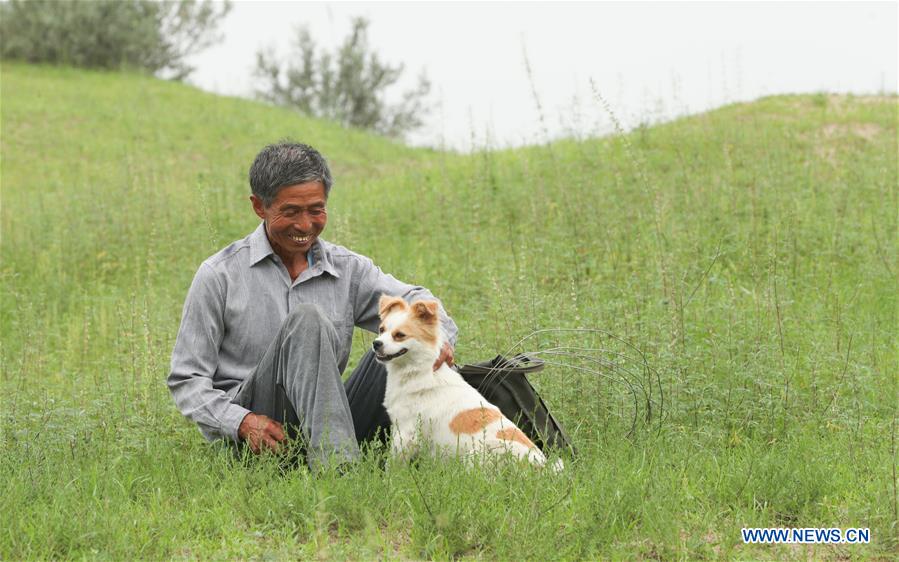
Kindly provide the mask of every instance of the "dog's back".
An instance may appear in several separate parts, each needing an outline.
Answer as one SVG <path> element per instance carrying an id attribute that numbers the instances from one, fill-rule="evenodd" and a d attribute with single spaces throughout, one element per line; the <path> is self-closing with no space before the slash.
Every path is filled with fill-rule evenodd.
<path id="1" fill-rule="evenodd" d="M 411 384 L 391 384 L 388 366 L 388 387 L 385 399 L 385 406 L 395 429 L 394 439 L 409 444 L 426 442 L 433 451 L 471 457 L 486 454 L 511 454 L 542 466 L 546 460 L 545 456 L 525 434 L 494 405 L 473 388 L 453 369 L 444 366 L 430 376 L 418 378 Z"/>

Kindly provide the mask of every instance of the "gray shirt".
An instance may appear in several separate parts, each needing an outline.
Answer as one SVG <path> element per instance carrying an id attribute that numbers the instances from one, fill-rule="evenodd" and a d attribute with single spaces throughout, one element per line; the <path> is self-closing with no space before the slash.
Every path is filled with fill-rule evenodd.
<path id="1" fill-rule="evenodd" d="M 231 244 L 203 262 L 193 280 L 184 305 L 181 323 L 173 352 L 167 384 L 180 411 L 195 422 L 208 440 L 227 438 L 238 441 L 238 427 L 249 410 L 231 402 L 242 381 L 251 375 L 269 345 L 274 341 L 285 318 L 298 304 L 315 304 L 332 321 L 339 335 L 338 369 L 342 372 L 348 363 L 354 325 L 376 333 L 379 322 L 378 302 L 381 295 L 401 296 L 408 301 L 435 298 L 427 289 L 401 282 L 380 270 L 370 259 L 340 246 L 318 239 L 310 250 L 310 266 L 292 281 L 286 267 L 268 242 L 264 222 L 252 234 Z M 442 329 L 447 340 L 455 346 L 457 326 L 440 305 Z"/>

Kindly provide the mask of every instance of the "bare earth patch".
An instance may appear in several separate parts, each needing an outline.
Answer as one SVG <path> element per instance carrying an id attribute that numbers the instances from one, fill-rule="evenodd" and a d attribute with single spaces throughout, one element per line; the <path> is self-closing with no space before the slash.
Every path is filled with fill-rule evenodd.
<path id="1" fill-rule="evenodd" d="M 829 123 L 820 128 L 814 135 L 814 152 L 817 157 L 828 162 L 833 165 L 837 165 L 837 156 L 841 144 L 856 138 L 861 139 L 866 142 L 874 142 L 884 131 L 883 127 L 874 123 L 849 122 L 851 123 Z M 800 136 L 806 140 L 810 137 L 805 135 Z"/>
<path id="2" fill-rule="evenodd" d="M 800 95 L 786 101 L 786 106 L 798 116 L 804 117 L 811 111 L 819 112 L 825 105 L 828 113 L 839 116 L 845 116 L 851 111 L 859 106 L 866 105 L 874 105 L 892 103 L 899 103 L 899 96 L 877 95 L 854 96 L 838 94 L 829 94 L 825 96 L 816 96 Z"/>
<path id="3" fill-rule="evenodd" d="M 827 124 L 822 129 L 823 136 L 828 139 L 839 137 L 854 136 L 862 138 L 867 141 L 873 141 L 882 131 L 882 127 L 873 123 L 849 123 L 847 124 Z"/>

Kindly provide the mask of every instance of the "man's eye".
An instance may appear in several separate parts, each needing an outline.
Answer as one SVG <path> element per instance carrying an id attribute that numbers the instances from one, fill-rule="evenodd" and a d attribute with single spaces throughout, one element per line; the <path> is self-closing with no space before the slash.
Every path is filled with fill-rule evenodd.
<path id="1" fill-rule="evenodd" d="M 320 216 L 324 214 L 326 210 L 322 209 L 314 209 L 309 212 L 311 216 Z"/>

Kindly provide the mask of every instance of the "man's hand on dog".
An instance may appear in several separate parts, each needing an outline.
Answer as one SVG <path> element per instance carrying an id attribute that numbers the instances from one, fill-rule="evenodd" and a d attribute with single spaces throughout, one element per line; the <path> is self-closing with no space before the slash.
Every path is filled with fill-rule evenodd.
<path id="1" fill-rule="evenodd" d="M 280 451 L 280 443 L 287 438 L 280 423 L 264 415 L 250 413 L 245 416 L 238 429 L 238 436 L 242 439 L 249 443 L 250 448 L 253 453 L 259 453 L 264 450 L 269 450 L 275 452 Z"/>
<path id="2" fill-rule="evenodd" d="M 454 363 L 454 351 L 452 346 L 448 342 L 444 342 L 441 352 L 433 368 L 435 372 L 438 369 L 445 363 L 451 367 Z"/>

